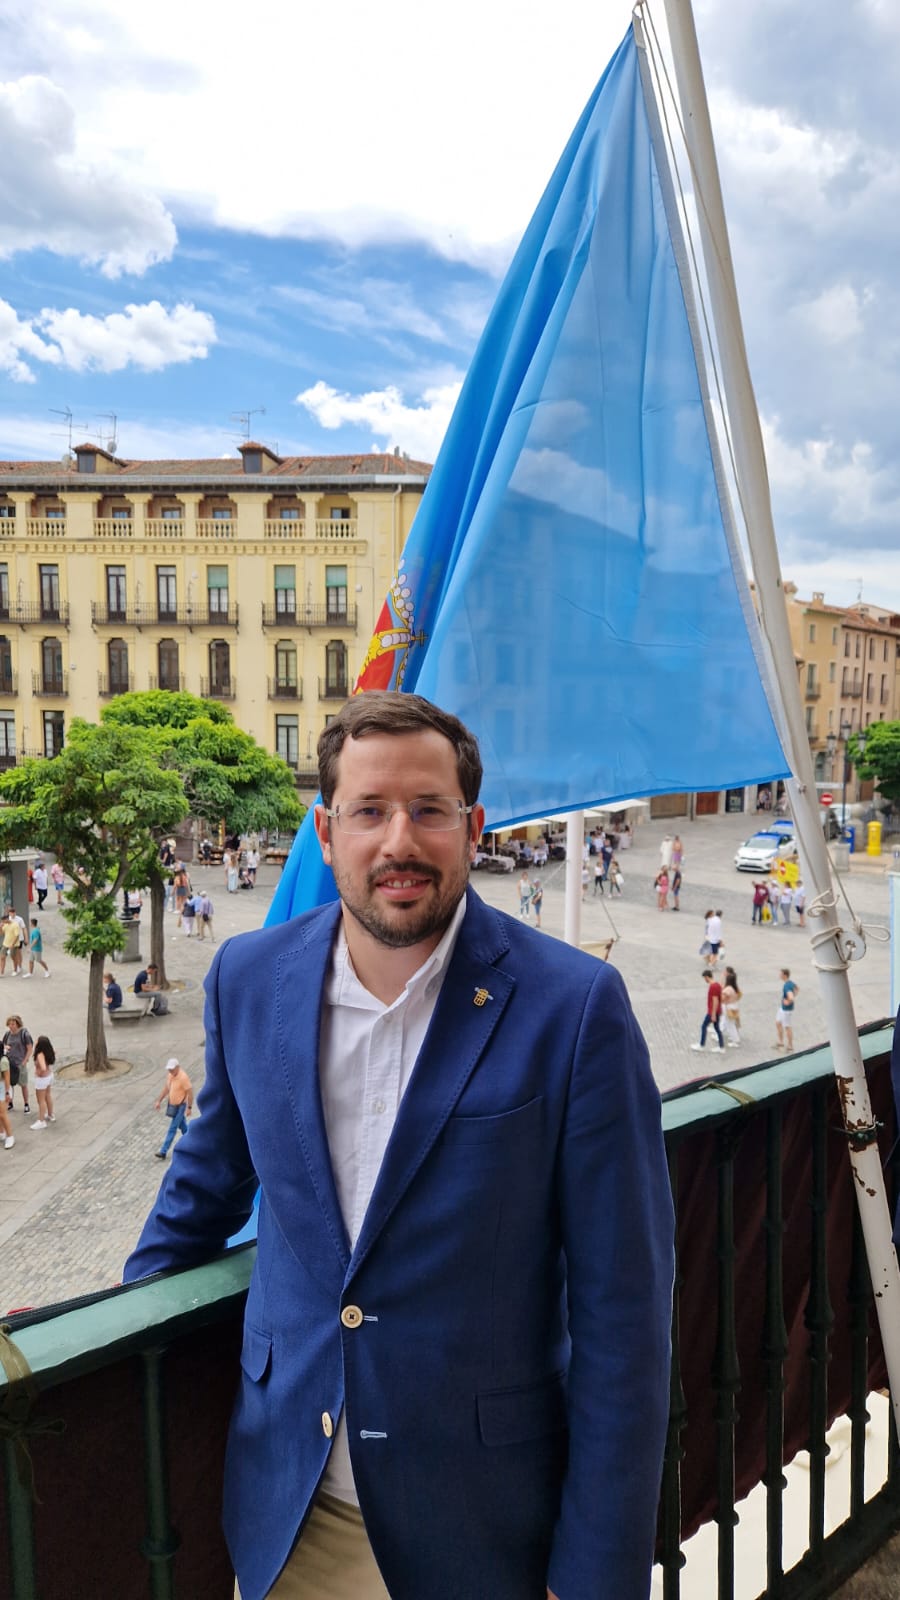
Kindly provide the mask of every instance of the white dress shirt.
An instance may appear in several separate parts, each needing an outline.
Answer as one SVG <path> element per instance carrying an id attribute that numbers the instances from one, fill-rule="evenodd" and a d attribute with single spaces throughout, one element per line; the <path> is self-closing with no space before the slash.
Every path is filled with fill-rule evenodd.
<path id="1" fill-rule="evenodd" d="M 463 896 L 440 943 L 412 977 L 396 1000 L 387 1007 L 360 983 L 340 924 L 325 985 L 320 1044 L 319 1073 L 323 1112 L 337 1194 L 351 1246 L 355 1247 L 402 1099 L 427 1031 L 467 907 Z M 321 1486 L 326 1493 L 358 1505 L 349 1453 L 345 1416 L 342 1412 Z"/>

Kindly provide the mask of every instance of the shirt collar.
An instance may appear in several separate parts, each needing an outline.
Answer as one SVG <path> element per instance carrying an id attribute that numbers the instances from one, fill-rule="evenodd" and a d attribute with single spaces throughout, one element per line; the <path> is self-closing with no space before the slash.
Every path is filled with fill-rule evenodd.
<path id="1" fill-rule="evenodd" d="M 376 998 L 359 980 L 354 970 L 341 919 L 339 920 L 329 971 L 325 985 L 325 1001 L 331 1005 L 344 1005 L 383 1013 L 392 1009 Z M 466 911 L 466 898 L 463 894 L 446 930 L 437 947 L 409 979 L 402 992 L 391 1005 L 399 1006 L 431 984 L 438 986 L 452 955 Z"/>

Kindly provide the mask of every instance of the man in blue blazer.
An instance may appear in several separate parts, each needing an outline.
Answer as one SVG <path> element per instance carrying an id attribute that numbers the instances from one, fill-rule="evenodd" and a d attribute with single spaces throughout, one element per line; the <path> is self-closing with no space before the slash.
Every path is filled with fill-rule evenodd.
<path id="1" fill-rule="evenodd" d="M 352 699 L 320 739 L 318 837 L 341 901 L 222 945 L 207 977 L 207 1065 L 199 1118 L 179 1147 L 125 1279 L 208 1259 L 245 1223 L 259 1187 L 258 1254 L 246 1308 L 241 1377 L 226 1461 L 224 1523 L 243 1600 L 375 1600 L 645 1600 L 649 1587 L 668 1399 L 673 1222 L 656 1092 L 644 1043 L 616 971 L 485 906 L 466 884 L 482 821 L 478 744 L 459 721 L 414 695 L 370 692 Z"/>

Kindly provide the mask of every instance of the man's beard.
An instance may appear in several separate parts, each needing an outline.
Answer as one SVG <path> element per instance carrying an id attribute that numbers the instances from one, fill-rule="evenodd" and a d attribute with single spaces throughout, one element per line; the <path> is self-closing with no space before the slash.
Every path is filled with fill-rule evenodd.
<path id="1" fill-rule="evenodd" d="M 448 926 L 465 891 L 468 877 L 468 847 L 458 873 L 449 880 L 434 866 L 417 862 L 382 864 L 370 870 L 366 878 L 366 896 L 357 897 L 351 880 L 332 861 L 332 868 L 341 901 L 357 922 L 379 943 L 387 947 L 398 949 L 411 947 L 444 932 Z M 400 878 L 404 876 L 427 878 L 434 884 L 436 893 L 421 902 L 394 901 L 391 906 L 401 913 L 409 906 L 405 916 L 393 919 L 387 906 L 383 909 L 376 903 L 377 885 L 385 878 Z"/>

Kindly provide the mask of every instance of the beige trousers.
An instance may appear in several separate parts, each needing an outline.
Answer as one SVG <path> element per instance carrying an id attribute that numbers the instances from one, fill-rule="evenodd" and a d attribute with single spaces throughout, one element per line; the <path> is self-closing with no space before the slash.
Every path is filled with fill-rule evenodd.
<path id="1" fill-rule="evenodd" d="M 356 1507 L 320 1492 L 299 1540 L 274 1586 L 266 1600 L 390 1600 L 370 1547 L 361 1514 Z M 235 1586 L 235 1600 L 240 1600 L 239 1589 Z"/>

